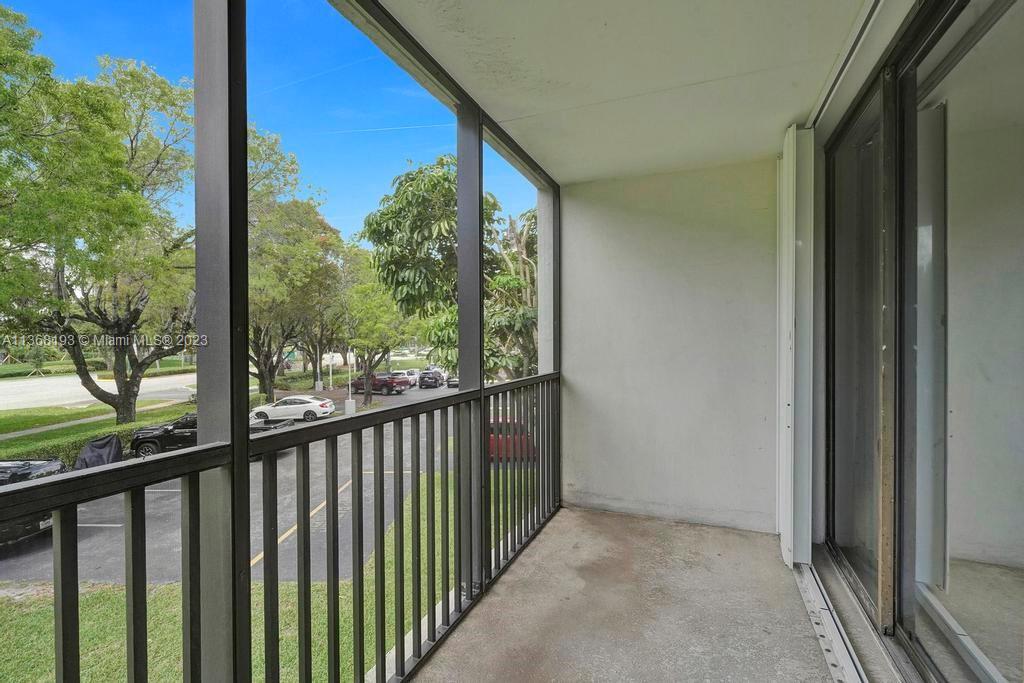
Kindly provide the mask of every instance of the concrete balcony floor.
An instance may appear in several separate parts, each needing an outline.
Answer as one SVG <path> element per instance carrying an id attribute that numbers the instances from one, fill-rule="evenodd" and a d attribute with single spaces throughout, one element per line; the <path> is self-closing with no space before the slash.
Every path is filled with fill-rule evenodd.
<path id="1" fill-rule="evenodd" d="M 422 669 L 419 678 L 426 681 L 685 680 L 782 681 L 832 680 L 792 572 L 782 563 L 777 536 L 567 507 L 558 513 Z"/>

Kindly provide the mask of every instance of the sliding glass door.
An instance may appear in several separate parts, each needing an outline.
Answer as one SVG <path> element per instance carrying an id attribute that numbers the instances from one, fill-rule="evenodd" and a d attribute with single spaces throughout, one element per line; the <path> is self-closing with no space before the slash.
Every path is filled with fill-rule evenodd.
<path id="1" fill-rule="evenodd" d="M 1024 681 L 1024 39 L 1024 0 L 939 0 L 922 4 L 876 76 L 826 146 L 828 189 L 828 539 L 830 548 L 879 631 L 898 637 L 918 666 L 940 680 Z"/>

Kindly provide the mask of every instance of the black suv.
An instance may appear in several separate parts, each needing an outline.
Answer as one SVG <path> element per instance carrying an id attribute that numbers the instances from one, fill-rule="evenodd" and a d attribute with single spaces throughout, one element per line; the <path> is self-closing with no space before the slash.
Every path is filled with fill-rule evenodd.
<path id="1" fill-rule="evenodd" d="M 33 480 L 67 471 L 66 467 L 59 459 L 50 460 L 34 460 L 0 461 L 0 486 L 25 481 Z M 41 513 L 35 515 L 19 518 L 0 525 L 0 546 L 10 544 L 50 529 L 52 525 L 51 513 Z"/>
<path id="2" fill-rule="evenodd" d="M 192 447 L 198 445 L 197 428 L 197 413 L 188 413 L 172 422 L 145 427 L 134 432 L 130 446 L 136 457 L 143 457 L 151 456 L 163 452 Z M 249 435 L 294 425 L 294 420 L 260 420 L 249 423 Z"/>
<path id="3" fill-rule="evenodd" d="M 419 388 L 440 388 L 443 384 L 443 378 L 439 372 L 432 370 L 425 370 L 419 374 L 418 384 Z"/>

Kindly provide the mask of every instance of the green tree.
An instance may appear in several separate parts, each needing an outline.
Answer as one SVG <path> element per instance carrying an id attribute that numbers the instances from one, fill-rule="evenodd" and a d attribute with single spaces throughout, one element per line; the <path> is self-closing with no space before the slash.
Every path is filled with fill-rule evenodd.
<path id="1" fill-rule="evenodd" d="M 118 422 L 132 422 L 142 375 L 158 359 L 177 353 L 194 323 L 191 231 L 180 228 L 173 218 L 170 201 L 184 186 L 191 168 L 191 89 L 187 83 L 171 84 L 146 65 L 126 60 L 101 59 L 102 74 L 94 81 L 63 82 L 53 76 L 51 63 L 33 52 L 36 37 L 19 14 L 0 11 L 0 55 L 6 75 L 0 86 L 0 131 L 4 152 L 0 166 L 0 248 L 5 254 L 0 293 L 5 318 L 16 320 L 26 331 L 43 330 L 58 335 L 84 387 L 98 400 L 115 408 Z M 74 341 L 95 334 L 112 341 L 115 392 L 102 389 L 89 374 L 85 346 Z M 145 332 L 162 334 L 173 343 L 149 343 L 141 337 Z"/>
<path id="2" fill-rule="evenodd" d="M 382 284 L 390 290 L 403 313 L 424 319 L 431 360 L 452 371 L 458 368 L 458 342 L 456 228 L 456 161 L 448 154 L 394 178 L 392 192 L 381 199 L 380 208 L 366 218 L 361 236 L 373 245 L 373 261 Z M 487 192 L 483 199 L 483 273 L 485 281 L 485 376 L 493 380 L 503 375 L 525 375 L 535 372 L 537 363 L 536 314 L 536 213 L 532 210 L 507 221 L 499 216 L 502 207 L 494 196 Z"/>
<path id="3" fill-rule="evenodd" d="M 259 380 L 260 392 L 266 394 L 269 400 L 274 400 L 274 382 L 284 363 L 287 351 L 298 342 L 303 331 L 308 330 L 315 313 L 310 290 L 323 287 L 333 269 L 331 265 L 340 247 L 340 236 L 320 215 L 316 203 L 309 199 L 290 199 L 268 204 L 251 220 L 249 246 L 249 357 L 255 370 L 250 373 Z"/>
<path id="4" fill-rule="evenodd" d="M 409 318 L 402 313 L 390 291 L 379 282 L 368 251 L 352 245 L 347 251 L 343 267 L 345 285 L 340 298 L 341 329 L 347 345 L 354 352 L 357 366 L 364 376 L 363 405 L 369 405 L 372 401 L 372 384 L 373 374 L 390 353 L 409 339 Z"/>

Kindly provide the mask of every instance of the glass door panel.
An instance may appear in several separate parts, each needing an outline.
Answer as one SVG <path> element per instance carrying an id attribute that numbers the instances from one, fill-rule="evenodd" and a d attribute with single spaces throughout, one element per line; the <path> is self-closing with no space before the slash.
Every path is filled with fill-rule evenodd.
<path id="1" fill-rule="evenodd" d="M 974 2 L 967 6 L 917 68 L 915 109 L 905 112 L 916 124 L 916 229 L 907 233 L 909 253 L 916 254 L 916 267 L 907 272 L 915 298 L 904 303 L 904 315 L 915 322 L 915 345 L 904 350 L 906 362 L 913 365 L 915 404 L 909 419 L 915 424 L 911 478 L 903 486 L 914 493 L 914 528 L 904 530 L 914 541 L 913 563 L 904 560 L 905 607 L 901 623 L 947 680 L 1024 681 L 1024 317 L 1024 39 L 1024 3 Z"/>
<path id="2" fill-rule="evenodd" d="M 863 594 L 872 605 L 877 602 L 878 566 L 881 406 L 883 270 L 882 195 L 882 98 L 880 88 L 867 102 L 831 154 L 833 214 L 832 237 L 832 400 L 831 467 L 832 495 L 831 540 L 863 588 Z"/>

